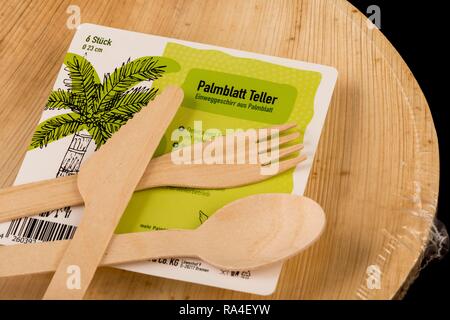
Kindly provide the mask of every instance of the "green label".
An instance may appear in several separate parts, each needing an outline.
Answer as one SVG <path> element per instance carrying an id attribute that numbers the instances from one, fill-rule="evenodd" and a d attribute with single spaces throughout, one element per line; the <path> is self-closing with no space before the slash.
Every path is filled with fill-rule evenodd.
<path id="1" fill-rule="evenodd" d="M 232 74 L 201 69 L 191 69 L 182 85 L 185 92 L 185 99 L 183 103 L 186 107 L 231 117 L 266 123 L 275 124 L 286 122 L 288 120 L 295 103 L 297 91 L 293 86 Z"/>
<path id="2" fill-rule="evenodd" d="M 236 57 L 220 51 L 199 49 L 175 43 L 167 43 L 163 56 L 180 64 L 180 71 L 168 73 L 154 82 L 153 86 L 161 90 L 170 85 L 181 85 L 185 92 L 185 99 L 167 130 L 157 153 L 158 155 L 169 152 L 175 147 L 171 137 L 174 130 L 185 130 L 195 135 L 195 121 L 202 121 L 202 130 L 218 129 L 222 132 L 230 128 L 250 129 L 267 127 L 288 122 L 296 123 L 301 136 L 295 143 L 301 143 L 305 132 L 314 114 L 314 101 L 322 76 L 320 72 L 293 68 L 249 58 Z M 178 188 L 156 188 L 134 193 L 116 231 L 122 233 L 165 229 L 196 228 L 216 211 L 228 203 L 243 197 L 260 193 L 290 193 L 293 189 L 293 171 L 292 169 L 270 179 L 246 186 L 227 189 L 209 190 Z M 272 112 L 268 112 L 236 107 L 238 103 L 261 105 L 273 108 Z M 268 93 L 264 95 L 250 97 L 251 90 Z M 219 103 L 218 99 L 236 101 L 236 105 Z M 203 96 L 218 100 L 207 100 L 195 98 L 197 91 Z M 245 97 L 242 89 L 247 90 Z"/>

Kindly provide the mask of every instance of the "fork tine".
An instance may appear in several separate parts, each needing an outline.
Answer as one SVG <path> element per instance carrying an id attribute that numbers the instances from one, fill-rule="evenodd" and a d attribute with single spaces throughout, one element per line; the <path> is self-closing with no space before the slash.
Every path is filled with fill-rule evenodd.
<path id="1" fill-rule="evenodd" d="M 291 142 L 296 139 L 300 136 L 300 132 L 295 132 L 290 134 L 280 137 L 277 144 L 273 146 L 269 142 L 265 147 L 264 145 L 264 150 L 259 150 L 263 147 L 259 144 L 265 141 L 257 141 L 255 145 L 254 144 L 255 149 L 250 149 L 250 145 L 245 145 L 245 148 L 237 149 L 237 154 L 240 155 L 245 151 L 249 157 L 253 157 L 253 156 L 267 153 L 274 148 L 280 148 L 280 154 L 278 155 L 277 160 L 292 153 L 299 150 L 303 149 L 303 144 L 297 144 L 291 147 L 281 148 L 279 147 L 282 145 Z"/>
<path id="2" fill-rule="evenodd" d="M 266 140 L 269 138 L 270 140 L 270 135 L 271 131 L 277 129 L 280 133 L 296 127 L 298 125 L 295 123 L 289 123 L 285 124 L 277 125 L 266 128 L 262 128 L 268 130 L 268 135 L 262 139 L 256 138 L 256 152 L 258 152 L 259 148 L 257 144 Z M 296 139 L 300 136 L 300 132 L 294 132 L 280 137 L 277 146 L 287 143 Z M 250 145 L 247 138 L 244 147 L 239 149 L 240 145 L 235 145 L 235 155 L 238 156 L 244 152 L 248 155 L 254 155 L 254 150 L 250 150 Z M 211 141 L 205 141 L 192 144 L 185 147 L 191 147 L 191 156 L 194 149 L 203 149 L 207 146 L 213 142 Z M 233 142 L 238 136 L 245 135 L 246 130 L 229 135 L 234 138 Z M 226 135 L 215 137 L 221 139 L 226 139 Z M 223 140 L 223 145 L 226 149 L 226 142 L 227 141 Z M 273 146 L 268 146 L 266 151 L 269 151 Z M 227 150 L 223 150 L 224 153 Z"/>
<path id="3" fill-rule="evenodd" d="M 273 126 L 268 128 L 260 128 L 268 130 L 268 134 L 262 138 L 259 137 L 259 129 L 257 129 L 257 134 L 255 143 L 257 144 L 271 139 L 271 130 L 275 130 L 275 129 L 279 130 L 278 134 L 285 131 L 296 127 L 298 125 L 295 123 L 288 123 L 290 124 L 285 124 Z M 283 136 L 279 138 L 278 146 L 288 142 L 294 140 L 300 136 L 300 132 L 294 132 L 294 133 Z M 235 146 L 236 148 L 235 152 L 239 153 L 244 151 L 250 154 L 248 143 L 249 141 L 246 137 L 246 142 L 244 148 L 237 148 L 240 146 Z M 244 132 L 240 132 L 236 134 L 232 135 L 235 139 L 238 135 L 239 136 L 245 135 L 246 129 Z M 270 150 L 271 146 L 267 146 L 267 150 Z"/>
<path id="4" fill-rule="evenodd" d="M 285 157 L 291 154 L 301 150 L 304 148 L 303 144 L 298 144 L 292 146 L 280 149 L 277 159 L 280 159 Z"/>
<path id="5" fill-rule="evenodd" d="M 259 130 L 264 129 L 266 129 L 267 130 L 269 134 L 266 136 L 262 138 L 257 137 L 257 142 L 259 142 L 267 140 L 271 136 L 270 133 L 274 130 L 278 130 L 279 135 L 280 134 L 283 132 L 296 127 L 298 125 L 295 123 L 286 123 L 288 124 L 275 125 L 275 126 L 257 129 L 255 129 L 259 134 Z M 239 134 L 235 134 L 235 136 L 241 134 L 243 133 L 237 133 Z M 244 129 L 244 135 L 245 133 L 246 129 L 245 131 Z"/>
<path id="6" fill-rule="evenodd" d="M 288 130 L 296 127 L 298 125 L 295 123 L 286 123 L 288 124 L 283 124 L 270 127 L 266 128 L 260 128 L 262 129 L 266 129 L 268 134 L 265 136 L 261 138 L 259 136 L 257 142 L 260 142 L 265 141 L 271 138 L 272 132 L 272 131 L 277 130 L 278 130 L 278 135 L 281 135 L 281 133 Z"/>
<path id="7" fill-rule="evenodd" d="M 262 154 L 271 150 L 276 147 L 280 148 L 281 145 L 288 143 L 296 139 L 300 136 L 300 133 L 298 132 L 294 132 L 294 133 L 286 135 L 280 137 L 278 141 L 278 144 L 274 146 L 271 145 L 271 143 L 265 146 L 265 150 L 259 150 L 261 147 L 258 145 L 258 153 L 261 154 Z M 265 141 L 259 141 L 257 143 L 259 144 L 260 143 Z"/>
<path id="8" fill-rule="evenodd" d="M 306 160 L 308 156 L 304 155 L 299 155 L 297 157 L 285 160 L 281 160 L 279 164 L 279 168 L 278 173 L 281 173 L 295 167 L 300 163 Z"/>
<path id="9" fill-rule="evenodd" d="M 298 138 L 299 136 L 300 138 L 300 133 L 298 132 L 294 132 L 294 133 L 283 136 L 279 138 L 279 145 L 282 145 Z"/>
<path id="10" fill-rule="evenodd" d="M 277 171 L 270 174 L 272 176 L 280 174 L 292 168 L 294 168 L 299 164 L 307 159 L 307 155 L 299 155 L 299 156 L 285 160 L 280 160 L 282 161 L 276 162 L 278 165 L 278 169 Z M 265 164 L 261 164 L 261 166 L 267 166 L 271 164 L 269 163 Z"/>
<path id="11" fill-rule="evenodd" d="M 266 129 L 273 130 L 278 129 L 280 133 L 281 132 L 286 131 L 293 128 L 297 126 L 297 124 L 295 123 L 284 123 L 286 124 L 276 125 L 268 128 Z"/>
<path id="12" fill-rule="evenodd" d="M 261 162 L 262 166 L 263 165 L 279 161 L 279 159 L 281 159 L 292 154 L 301 150 L 304 148 L 303 144 L 297 144 L 295 145 L 279 149 L 279 153 L 272 155 L 271 153 L 268 157 L 267 162 Z M 268 150 L 266 153 L 261 153 L 267 155 Z M 262 160 L 265 161 L 266 159 Z"/>

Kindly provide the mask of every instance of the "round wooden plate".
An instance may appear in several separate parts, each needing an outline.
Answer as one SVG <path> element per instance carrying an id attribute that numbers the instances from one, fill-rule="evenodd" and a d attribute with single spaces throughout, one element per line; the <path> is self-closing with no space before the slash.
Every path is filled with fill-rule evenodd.
<path id="1" fill-rule="evenodd" d="M 206 43 L 334 66 L 339 70 L 339 77 L 311 174 L 306 194 L 324 206 L 327 217 L 327 229 L 317 244 L 284 265 L 277 291 L 270 297 L 261 297 L 107 268 L 98 271 L 86 298 L 129 299 L 235 299 L 273 298 L 298 299 L 388 299 L 400 296 L 420 260 L 431 229 L 437 200 L 439 171 L 437 138 L 427 103 L 415 79 L 398 53 L 378 30 L 369 28 L 364 16 L 344 0 L 264 1 L 214 1 L 98 1 L 78 0 L 82 21 L 147 33 Z M 0 151 L 0 187 L 12 184 L 34 129 L 74 32 L 66 28 L 68 2 L 56 0 L 30 1 L 6 1 L 0 9 Z M 0 298 L 41 298 L 52 275 L 31 276 L 0 279 Z"/>

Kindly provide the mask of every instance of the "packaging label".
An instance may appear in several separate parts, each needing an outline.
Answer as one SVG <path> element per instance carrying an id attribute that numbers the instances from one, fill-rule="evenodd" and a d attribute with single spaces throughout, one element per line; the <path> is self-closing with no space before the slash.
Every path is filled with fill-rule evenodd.
<path id="1" fill-rule="evenodd" d="M 187 75 L 186 79 L 182 87 L 186 94 L 184 105 L 191 108 L 232 117 L 273 124 L 278 124 L 288 121 L 290 115 L 295 103 L 297 93 L 295 88 L 286 84 L 282 84 L 226 73 L 200 69 L 192 69 Z"/>

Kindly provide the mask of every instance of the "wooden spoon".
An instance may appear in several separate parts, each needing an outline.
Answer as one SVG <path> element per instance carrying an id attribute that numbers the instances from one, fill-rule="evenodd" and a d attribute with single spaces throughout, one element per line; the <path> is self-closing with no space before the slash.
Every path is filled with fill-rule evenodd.
<path id="1" fill-rule="evenodd" d="M 123 234 L 114 236 L 100 265 L 112 265 L 164 257 L 197 257 L 219 268 L 229 270 L 244 270 L 253 269 L 287 259 L 308 247 L 319 237 L 325 225 L 325 215 L 319 204 L 306 197 L 282 193 L 278 194 L 260 194 L 242 198 L 221 208 L 198 228 L 194 230 L 169 230 Z M 0 261 L 9 261 L 0 265 L 0 277 L 54 271 L 70 240 L 61 241 L 12 246 L 0 248 Z"/>

